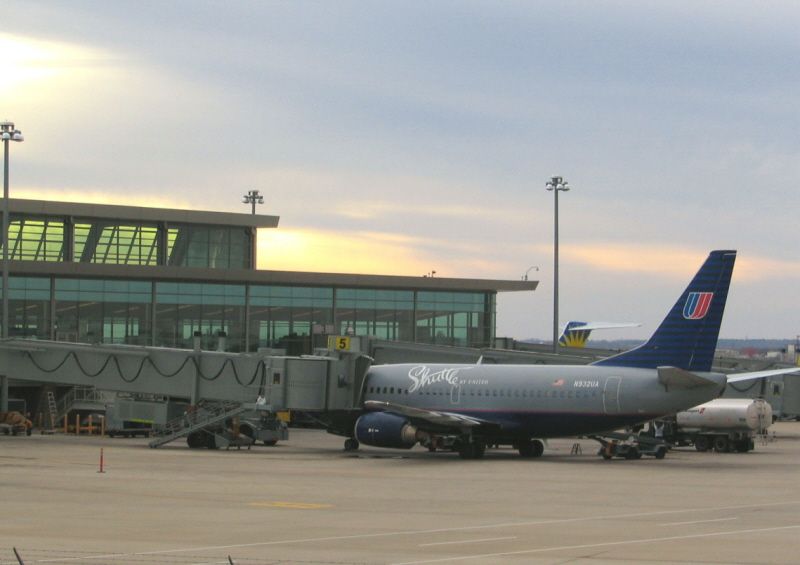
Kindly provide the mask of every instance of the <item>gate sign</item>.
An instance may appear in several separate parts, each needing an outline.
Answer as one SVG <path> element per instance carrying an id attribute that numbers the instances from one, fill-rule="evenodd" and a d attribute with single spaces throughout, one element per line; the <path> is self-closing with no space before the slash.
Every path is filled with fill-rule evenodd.
<path id="1" fill-rule="evenodd" d="M 333 350 L 338 350 L 349 351 L 351 346 L 351 342 L 350 337 L 344 336 L 328 336 L 328 349 Z"/>

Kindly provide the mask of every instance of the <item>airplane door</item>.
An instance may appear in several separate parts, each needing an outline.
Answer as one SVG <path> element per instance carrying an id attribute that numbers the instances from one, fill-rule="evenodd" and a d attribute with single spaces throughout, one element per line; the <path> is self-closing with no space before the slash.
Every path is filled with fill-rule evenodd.
<path id="1" fill-rule="evenodd" d="M 619 392 L 621 384 L 621 377 L 608 377 L 606 380 L 603 392 L 603 398 L 604 410 L 606 414 L 617 414 L 620 412 L 619 399 Z"/>
<path id="2" fill-rule="evenodd" d="M 451 387 L 450 396 L 450 401 L 452 405 L 456 405 L 460 404 L 461 386 L 460 384 Z"/>

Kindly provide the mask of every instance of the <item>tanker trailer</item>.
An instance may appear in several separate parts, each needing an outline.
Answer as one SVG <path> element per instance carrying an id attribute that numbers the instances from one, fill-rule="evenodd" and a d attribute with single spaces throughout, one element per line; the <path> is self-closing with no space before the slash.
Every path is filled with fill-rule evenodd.
<path id="1" fill-rule="evenodd" d="M 718 452 L 726 452 L 731 451 L 746 452 L 754 448 L 754 438 L 759 434 L 765 434 L 767 429 L 772 422 L 772 409 L 769 403 L 762 399 L 720 398 L 676 414 L 671 427 L 667 422 L 665 439 L 675 445 L 694 445 L 695 449 L 702 452 L 712 449 Z"/>

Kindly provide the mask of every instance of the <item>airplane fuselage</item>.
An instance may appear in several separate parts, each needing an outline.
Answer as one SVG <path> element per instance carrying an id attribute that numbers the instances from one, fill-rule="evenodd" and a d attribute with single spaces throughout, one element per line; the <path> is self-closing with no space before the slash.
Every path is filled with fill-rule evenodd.
<path id="1" fill-rule="evenodd" d="M 510 434 L 519 433 L 536 437 L 552 437 L 591 434 L 649 420 L 703 403 L 719 396 L 725 385 L 725 375 L 706 373 L 701 375 L 713 383 L 705 386 L 667 390 L 658 378 L 658 371 L 651 369 L 587 366 L 420 364 L 373 366 L 368 373 L 362 399 L 396 404 L 424 410 L 460 414 L 495 423 Z"/>

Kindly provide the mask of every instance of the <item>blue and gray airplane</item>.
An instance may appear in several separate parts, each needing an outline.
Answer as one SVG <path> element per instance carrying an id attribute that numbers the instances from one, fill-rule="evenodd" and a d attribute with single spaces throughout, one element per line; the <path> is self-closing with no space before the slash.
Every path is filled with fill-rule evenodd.
<path id="1" fill-rule="evenodd" d="M 347 437 L 345 450 L 357 449 L 360 443 L 383 448 L 409 448 L 419 443 L 430 448 L 448 444 L 466 459 L 482 458 L 487 445 L 512 445 L 524 458 L 541 456 L 546 438 L 599 435 L 684 410 L 720 396 L 728 383 L 798 371 L 794 368 L 728 376 L 710 371 L 737 252 L 721 250 L 712 252 L 650 339 L 639 347 L 586 366 L 457 364 L 398 364 L 373 366 L 367 371 L 361 392 L 361 408 L 341 419 L 328 430 Z"/>

